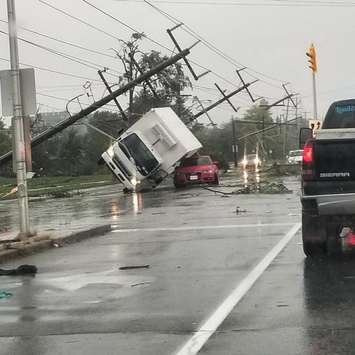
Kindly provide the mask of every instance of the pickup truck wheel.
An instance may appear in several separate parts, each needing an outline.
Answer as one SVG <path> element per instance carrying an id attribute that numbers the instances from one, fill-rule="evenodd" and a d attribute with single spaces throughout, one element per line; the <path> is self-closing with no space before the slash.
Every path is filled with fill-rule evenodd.
<path id="1" fill-rule="evenodd" d="M 336 255 L 341 254 L 342 250 L 342 245 L 341 241 L 340 234 L 342 230 L 342 225 L 338 223 L 338 224 L 329 223 L 328 225 L 327 232 L 327 247 L 328 253 L 332 255 Z"/>
<path id="2" fill-rule="evenodd" d="M 327 250 L 327 233 L 326 222 L 323 217 L 317 216 L 313 216 L 303 212 L 302 215 L 302 230 L 303 248 L 304 252 L 307 257 L 320 257 L 326 254 Z"/>

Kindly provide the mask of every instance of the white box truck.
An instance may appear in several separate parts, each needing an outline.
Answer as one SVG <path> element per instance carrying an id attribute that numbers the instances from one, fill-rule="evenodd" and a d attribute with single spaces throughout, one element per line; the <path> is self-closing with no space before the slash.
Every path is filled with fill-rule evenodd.
<path id="1" fill-rule="evenodd" d="M 152 109 L 129 128 L 119 137 L 110 148 L 101 155 L 107 165 L 117 178 L 124 186 L 126 190 L 132 190 L 141 189 L 148 186 L 153 187 L 157 185 L 167 176 L 173 172 L 177 164 L 182 158 L 189 157 L 196 153 L 203 146 L 170 107 Z"/>

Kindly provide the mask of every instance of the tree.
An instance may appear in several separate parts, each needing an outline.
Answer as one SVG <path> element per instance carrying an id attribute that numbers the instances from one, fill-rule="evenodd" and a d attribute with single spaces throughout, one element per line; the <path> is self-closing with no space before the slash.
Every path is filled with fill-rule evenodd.
<path id="1" fill-rule="evenodd" d="M 222 128 L 214 127 L 210 128 L 202 125 L 195 125 L 192 131 L 199 140 L 203 146 L 199 154 L 206 154 L 211 156 L 214 161 L 219 161 L 220 165 L 223 169 L 228 169 L 228 163 L 231 159 L 231 155 L 229 151 L 231 148 L 230 141 L 228 137 L 229 134 L 224 127 Z"/>
<path id="2" fill-rule="evenodd" d="M 2 119 L 0 117 L 0 156 L 1 156 L 11 150 L 11 143 L 10 130 L 6 128 L 4 123 Z M 12 167 L 11 163 L 9 163 L 2 167 L 1 166 L 0 173 L 1 175 L 5 175 L 8 176 L 12 174 Z"/>
<path id="3" fill-rule="evenodd" d="M 10 150 L 11 150 L 11 141 L 9 129 L 6 129 L 3 121 L 0 117 L 0 156 L 6 153 Z"/>
<path id="4" fill-rule="evenodd" d="M 239 137 L 261 130 L 268 127 L 274 123 L 270 111 L 266 109 L 267 104 L 268 104 L 266 100 L 261 100 L 259 104 L 254 105 L 247 110 L 243 117 L 243 120 L 250 121 L 256 121 L 256 124 L 244 123 L 246 124 L 241 123 L 237 125 L 238 129 L 237 129 Z M 271 131 L 266 131 L 268 132 L 261 133 L 257 135 L 253 135 L 245 139 L 239 143 L 239 151 L 245 154 L 254 153 L 258 152 L 261 156 L 267 156 L 270 149 L 270 140 L 267 138 L 275 133 Z"/>
<path id="5" fill-rule="evenodd" d="M 191 111 L 185 108 L 185 97 L 182 93 L 184 89 L 191 87 L 191 83 L 188 77 L 184 73 L 181 63 L 176 63 L 156 74 L 156 78 L 151 78 L 149 82 L 143 82 L 140 91 L 133 87 L 129 92 L 129 101 L 128 108 L 129 118 L 136 119 L 142 114 L 148 111 L 153 107 L 171 106 L 182 119 L 187 121 L 192 116 Z M 160 52 L 153 50 L 144 54 L 139 48 L 139 42 L 145 38 L 144 33 L 133 33 L 129 41 L 122 41 L 123 44 L 120 50 L 114 50 L 124 67 L 124 73 L 119 79 L 119 85 L 122 86 L 135 79 L 143 72 L 146 72 L 152 69 L 162 62 L 170 58 L 166 56 L 162 56 Z M 153 94 L 151 87 L 155 90 Z"/>
<path id="6" fill-rule="evenodd" d="M 58 151 L 58 159 L 60 159 L 60 165 L 61 169 L 57 171 L 62 175 L 76 176 L 80 175 L 84 173 L 83 168 L 86 164 L 84 146 L 82 137 L 78 135 L 76 131 L 71 129 L 66 132 L 61 143 L 60 149 Z"/>

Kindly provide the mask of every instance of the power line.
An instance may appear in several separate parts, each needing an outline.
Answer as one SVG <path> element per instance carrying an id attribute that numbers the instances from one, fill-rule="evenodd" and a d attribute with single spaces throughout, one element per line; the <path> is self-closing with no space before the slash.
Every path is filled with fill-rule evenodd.
<path id="1" fill-rule="evenodd" d="M 116 37 L 106 32 L 95 26 L 90 25 L 85 21 L 66 12 L 54 6 L 43 0 L 37 0 L 47 6 L 67 16 L 87 25 L 98 30 L 98 31 L 106 34 L 114 38 L 124 42 L 123 40 Z M 111 15 L 95 6 L 96 9 L 102 13 L 136 33 L 143 33 L 139 31 L 118 18 Z M 168 47 L 160 43 L 144 33 L 144 37 L 148 40 L 162 48 L 169 51 L 170 53 L 174 53 L 174 51 Z M 220 79 L 231 85 L 238 87 L 235 83 L 225 78 L 221 75 L 211 70 L 211 73 Z M 209 70 L 209 69 L 191 60 L 192 63 L 205 70 Z M 90 4 L 91 7 L 95 5 Z M 87 4 L 89 2 L 85 1 Z"/>
<path id="2" fill-rule="evenodd" d="M 244 65 L 225 53 L 200 35 L 190 27 L 175 17 L 162 10 L 147 0 L 142 0 L 147 4 L 167 18 L 176 25 L 178 24 L 182 24 L 182 29 L 196 39 L 200 40 L 205 46 L 226 60 L 226 61 L 235 66 L 239 69 L 242 67 L 248 68 L 246 69 L 271 80 L 283 83 L 285 82 L 283 80 L 277 79 L 258 71 Z M 252 77 L 261 81 L 273 87 L 280 89 L 279 87 L 264 80 L 262 80 L 251 74 L 247 73 Z"/>
<path id="3" fill-rule="evenodd" d="M 67 12 L 58 8 L 43 0 L 37 0 L 41 3 L 69 17 L 86 25 L 91 28 L 103 33 L 112 38 L 120 41 L 121 40 L 120 38 L 109 33 L 87 22 L 75 16 L 74 16 Z"/>
<path id="4" fill-rule="evenodd" d="M 94 8 L 101 13 L 105 15 L 119 23 L 133 31 L 137 33 L 142 33 L 126 23 L 103 10 L 87 1 L 88 0 L 80 0 L 82 1 L 88 5 Z M 209 71 L 217 77 L 222 80 L 236 87 L 235 83 L 225 78 L 219 74 L 200 64 L 194 61 L 190 60 L 190 62 L 207 71 Z M 151 41 L 153 43 L 167 50 L 172 53 L 174 53 L 174 51 L 162 44 L 156 41 L 144 33 L 144 37 Z"/>
<path id="5" fill-rule="evenodd" d="M 37 66 L 20 62 L 19 64 L 23 65 L 24 66 L 34 68 L 39 70 L 53 73 L 61 75 L 75 78 L 80 79 L 87 80 L 89 81 L 102 83 L 100 80 L 78 75 L 54 70 L 48 68 Z M 0 57 L 0 60 L 3 61 L 10 62 L 10 60 L 2 57 Z"/>
<path id="6" fill-rule="evenodd" d="M 25 27 L 19 26 L 22 30 L 26 31 L 39 36 L 55 41 L 59 43 L 68 45 L 78 49 L 84 50 L 91 53 L 103 56 L 114 59 L 118 59 L 116 57 L 99 51 L 70 42 L 59 39 L 48 35 Z M 8 22 L 0 19 L 0 22 L 5 23 L 7 24 Z"/>
<path id="7" fill-rule="evenodd" d="M 18 36 L 18 40 L 28 44 L 44 50 L 56 55 L 77 63 L 87 67 L 91 69 L 97 70 L 101 67 L 105 67 L 106 66 L 89 61 L 88 60 L 79 58 L 72 55 L 55 50 L 50 48 L 31 41 L 25 39 Z M 5 35 L 8 36 L 8 32 L 0 30 L 0 34 L 1 33 Z M 116 72 L 119 74 L 124 74 L 122 73 L 111 69 L 111 71 Z M 118 77 L 116 75 L 112 74 L 109 75 L 115 76 Z"/>
<path id="8" fill-rule="evenodd" d="M 322 1 L 314 1 L 310 0 L 304 1 L 298 1 L 276 0 L 268 0 L 265 2 L 258 2 L 254 3 L 250 2 L 219 1 L 196 1 L 192 0 L 184 1 L 173 0 L 175 1 L 160 0 L 156 0 L 155 3 L 177 5 L 192 5 L 215 6 L 230 6 L 253 7 L 306 7 L 346 7 L 354 7 L 355 3 L 353 2 Z M 118 2 L 123 2 L 142 3 L 146 1 L 142 0 L 115 0 Z"/>
<path id="9" fill-rule="evenodd" d="M 119 23 L 130 30 L 136 33 L 143 33 L 144 37 L 151 41 L 153 43 L 171 52 L 173 51 L 169 48 L 156 41 L 142 32 L 140 31 L 139 31 L 128 24 L 98 7 L 86 0 L 80 0 L 83 2 L 97 10 L 99 12 L 107 16 L 115 21 Z M 43 1 L 41 0 L 40 0 L 38 1 Z"/>
<path id="10" fill-rule="evenodd" d="M 69 101 L 73 99 L 61 97 L 53 95 L 46 94 L 39 92 L 36 93 L 36 94 L 41 96 L 50 98 L 55 99 L 60 101 L 64 101 L 68 103 L 68 102 L 80 105 L 80 106 L 84 106 L 88 104 L 83 104 L 77 101 Z M 107 104 L 102 107 L 108 106 L 109 107 L 115 107 L 116 109 L 116 105 L 111 104 Z M 119 112 L 115 110 L 113 110 L 116 112 Z"/>

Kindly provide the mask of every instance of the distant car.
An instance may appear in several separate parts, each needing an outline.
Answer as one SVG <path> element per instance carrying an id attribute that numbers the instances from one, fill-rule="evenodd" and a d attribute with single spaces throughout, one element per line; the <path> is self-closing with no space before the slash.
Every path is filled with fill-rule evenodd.
<path id="1" fill-rule="evenodd" d="M 245 156 L 241 163 L 244 169 L 253 168 L 257 168 L 261 167 L 261 161 L 258 156 L 258 154 L 249 154 Z"/>
<path id="2" fill-rule="evenodd" d="M 180 166 L 175 169 L 174 180 L 174 184 L 177 188 L 193 184 L 206 183 L 210 183 L 215 185 L 219 185 L 219 171 L 217 162 L 213 162 L 210 156 L 195 156 L 182 160 Z"/>
<path id="3" fill-rule="evenodd" d="M 301 164 L 303 159 L 303 150 L 294 150 L 289 152 L 287 159 L 288 164 Z"/>

